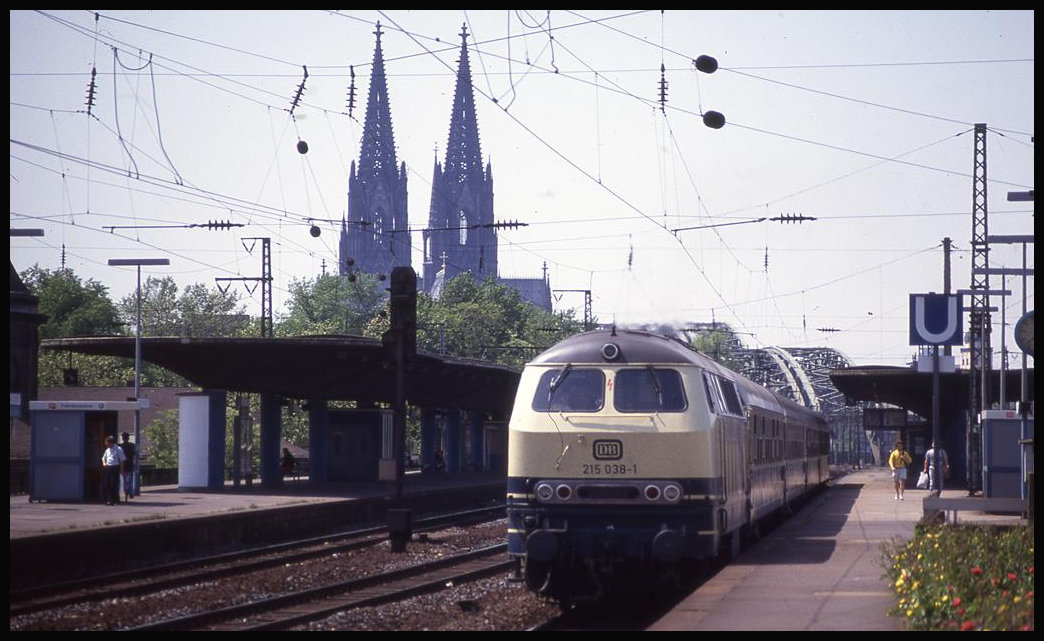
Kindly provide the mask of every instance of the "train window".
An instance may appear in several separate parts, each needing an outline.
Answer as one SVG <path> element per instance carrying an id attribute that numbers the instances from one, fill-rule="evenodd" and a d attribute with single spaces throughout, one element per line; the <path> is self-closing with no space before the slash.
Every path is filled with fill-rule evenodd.
<path id="1" fill-rule="evenodd" d="M 564 368 L 552 369 L 544 372 L 538 384 L 532 403 L 533 410 L 541 412 L 554 411 L 581 412 L 596 412 L 601 410 L 604 404 L 605 377 L 601 370 L 595 369 L 573 368 L 568 366 Z"/>
<path id="2" fill-rule="evenodd" d="M 719 397 L 719 393 L 713 376 L 709 374 L 704 374 L 704 384 L 707 396 L 708 404 L 711 411 L 715 413 L 719 412 L 722 405 Z"/>
<path id="3" fill-rule="evenodd" d="M 721 379 L 720 384 L 727 410 L 730 414 L 739 415 L 743 414 L 741 403 L 737 390 L 733 381 L 726 379 Z"/>
<path id="4" fill-rule="evenodd" d="M 711 373 L 705 372 L 704 377 L 708 398 L 712 411 L 722 414 L 743 415 L 742 407 L 734 382 Z"/>
<path id="5" fill-rule="evenodd" d="M 678 412 L 686 410 L 687 404 L 680 375 L 676 370 L 649 367 L 641 369 L 623 369 L 617 372 L 615 379 L 613 401 L 615 410 L 622 412 Z"/>

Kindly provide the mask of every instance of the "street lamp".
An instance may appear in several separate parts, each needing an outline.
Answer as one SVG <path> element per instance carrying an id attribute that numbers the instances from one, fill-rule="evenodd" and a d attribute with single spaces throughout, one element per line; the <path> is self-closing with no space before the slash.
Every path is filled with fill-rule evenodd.
<path id="1" fill-rule="evenodd" d="M 135 375 L 134 380 L 136 409 L 135 407 L 134 422 L 135 448 L 136 458 L 140 458 L 141 447 L 140 430 L 141 425 L 140 408 L 141 345 L 141 266 L 149 266 L 170 265 L 169 259 L 151 258 L 143 259 L 108 259 L 109 266 L 135 266 L 137 270 L 136 334 L 135 339 Z M 140 472 L 137 461 L 132 461 L 133 495 L 140 494 Z"/>

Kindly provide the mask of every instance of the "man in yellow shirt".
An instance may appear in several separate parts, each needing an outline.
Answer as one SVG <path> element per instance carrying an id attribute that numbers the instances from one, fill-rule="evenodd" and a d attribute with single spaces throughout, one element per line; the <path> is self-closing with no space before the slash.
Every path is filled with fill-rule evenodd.
<path id="1" fill-rule="evenodd" d="M 889 466 L 892 472 L 895 490 L 895 500 L 904 500 L 904 493 L 907 474 L 906 466 L 912 462 L 912 456 L 905 450 L 901 439 L 895 443 L 895 448 L 891 453 L 889 457 Z"/>

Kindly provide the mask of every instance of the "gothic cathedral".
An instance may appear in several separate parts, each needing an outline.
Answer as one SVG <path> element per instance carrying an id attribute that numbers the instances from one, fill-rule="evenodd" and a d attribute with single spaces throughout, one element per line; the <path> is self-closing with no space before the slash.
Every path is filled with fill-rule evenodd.
<path id="1" fill-rule="evenodd" d="M 483 167 L 467 46 L 467 32 L 464 28 L 445 160 L 441 165 L 436 158 L 433 174 L 428 224 L 422 231 L 424 259 L 417 287 L 437 297 L 444 282 L 468 271 L 477 282 L 490 277 L 518 290 L 524 299 L 551 312 L 550 287 L 546 277 L 501 279 L 498 273 L 498 242 L 494 217 L 492 174 L 490 164 Z M 349 179 L 348 214 L 341 227 L 339 269 L 342 274 L 351 271 L 389 275 L 392 267 L 400 265 L 412 266 L 411 241 L 407 215 L 407 180 L 405 163 L 397 167 L 380 32 L 378 23 L 359 165 L 352 162 Z"/>

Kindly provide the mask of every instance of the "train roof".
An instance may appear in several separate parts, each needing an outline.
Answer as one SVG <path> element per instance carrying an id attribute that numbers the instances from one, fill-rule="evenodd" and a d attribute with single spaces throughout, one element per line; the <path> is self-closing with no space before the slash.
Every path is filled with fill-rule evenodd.
<path id="1" fill-rule="evenodd" d="M 580 333 L 558 342 L 532 360 L 531 364 L 576 363 L 611 363 L 615 364 L 644 363 L 705 364 L 707 357 L 675 338 L 642 330 L 616 329 L 605 329 Z"/>
<path id="2" fill-rule="evenodd" d="M 726 376 L 737 383 L 747 403 L 769 407 L 794 415 L 815 416 L 822 419 L 819 413 L 763 387 L 721 364 L 676 338 L 644 330 L 612 328 L 590 331 L 574 335 L 554 344 L 531 361 L 530 365 L 577 364 L 593 364 L 598 363 L 617 364 L 642 363 L 695 365 Z"/>

